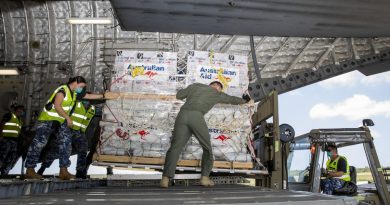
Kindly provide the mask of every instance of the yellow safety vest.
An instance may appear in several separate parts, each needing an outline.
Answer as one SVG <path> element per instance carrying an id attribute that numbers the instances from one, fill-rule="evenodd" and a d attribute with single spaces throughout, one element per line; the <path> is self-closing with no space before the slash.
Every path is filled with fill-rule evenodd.
<path id="1" fill-rule="evenodd" d="M 11 119 L 7 122 L 4 125 L 2 132 L 3 137 L 12 137 L 17 138 L 21 132 L 22 124 L 21 120 L 13 113 L 11 113 L 12 115 Z"/>
<path id="2" fill-rule="evenodd" d="M 74 111 L 71 116 L 70 116 L 73 122 L 73 126 L 72 129 L 75 130 L 80 130 L 81 132 L 85 132 L 91 120 L 95 114 L 95 108 L 92 104 L 90 107 L 87 111 L 86 111 L 82 102 L 78 101 L 76 104 Z"/>
<path id="3" fill-rule="evenodd" d="M 346 161 L 346 171 L 348 172 L 344 173 L 341 177 L 336 177 L 334 178 L 338 178 L 348 182 L 351 181 L 350 175 L 349 166 L 348 162 L 346 158 L 342 156 L 338 156 L 335 160 L 331 161 L 331 159 L 328 160 L 326 164 L 327 170 L 332 171 L 337 171 L 337 167 L 339 159 L 342 158 Z"/>
<path id="4" fill-rule="evenodd" d="M 43 110 L 40 114 L 38 120 L 43 121 L 57 121 L 61 123 L 64 123 L 65 119 L 66 118 L 64 118 L 58 114 L 54 107 L 54 99 L 56 95 L 60 89 L 64 89 L 65 91 L 65 96 L 63 101 L 61 104 L 62 109 L 69 115 L 75 103 L 76 99 L 76 94 L 74 91 L 73 94 L 67 85 L 62 85 L 55 90 L 49 99 L 46 105 L 52 104 L 51 105 L 51 107 L 48 111 L 45 105 L 43 109 Z"/>

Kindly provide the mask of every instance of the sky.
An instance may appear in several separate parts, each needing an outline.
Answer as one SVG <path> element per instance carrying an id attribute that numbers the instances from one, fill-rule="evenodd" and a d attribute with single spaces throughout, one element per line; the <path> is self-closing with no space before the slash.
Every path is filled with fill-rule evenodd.
<path id="1" fill-rule="evenodd" d="M 286 123 L 291 125 L 295 130 L 296 136 L 310 132 L 311 129 L 322 128 L 355 128 L 362 125 L 362 119 L 369 118 L 374 121 L 375 126 L 370 128 L 374 138 L 374 142 L 382 167 L 390 166 L 390 137 L 388 128 L 390 128 L 390 72 L 382 73 L 370 76 L 365 76 L 357 71 L 348 73 L 283 94 L 279 95 L 279 118 L 280 124 Z M 340 149 L 339 153 L 347 157 L 349 164 L 358 167 L 364 167 L 368 166 L 363 146 L 359 145 Z M 98 167 L 92 166 L 89 171 L 89 174 L 105 174 L 106 170 L 104 167 Z M 58 173 L 58 161 L 57 159 L 46 173 L 49 174 Z M 296 159 L 302 163 L 309 160 L 309 156 L 305 153 L 295 155 Z M 20 160 L 11 172 L 13 174 L 20 173 L 21 167 Z M 69 169 L 73 174 L 75 169 L 76 156 L 71 157 L 72 164 Z M 123 170 L 114 170 L 114 173 L 123 173 Z M 295 166 L 302 167 L 302 164 L 295 164 Z"/>
<path id="2" fill-rule="evenodd" d="M 287 123 L 293 126 L 297 136 L 308 132 L 312 129 L 319 128 L 355 128 L 362 125 L 362 119 L 369 118 L 374 121 L 375 126 L 369 128 L 374 138 L 374 143 L 382 166 L 390 166 L 390 136 L 388 136 L 390 123 L 390 72 L 369 76 L 365 76 L 356 70 L 345 74 L 280 95 L 279 100 L 279 118 L 280 124 Z M 368 166 L 363 145 L 356 145 L 349 147 L 340 149 L 339 154 L 347 157 L 349 164 L 358 167 L 363 167 Z M 309 156 L 299 155 L 296 156 L 303 161 L 308 161 Z M 302 165 L 294 164 L 298 167 Z"/>

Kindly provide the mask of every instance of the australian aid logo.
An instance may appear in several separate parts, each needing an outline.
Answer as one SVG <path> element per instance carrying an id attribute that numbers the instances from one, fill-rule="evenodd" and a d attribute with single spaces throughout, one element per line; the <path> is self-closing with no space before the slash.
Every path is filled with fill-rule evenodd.
<path id="1" fill-rule="evenodd" d="M 127 73 L 130 78 L 130 80 L 143 80 L 164 81 L 168 81 L 169 79 L 169 73 L 167 67 L 168 66 L 164 64 L 160 64 L 140 63 L 126 63 L 128 64 L 124 64 Z"/>
<path id="2" fill-rule="evenodd" d="M 212 66 L 210 66 L 198 65 L 196 71 L 196 77 L 198 82 L 202 83 L 207 84 L 213 81 L 217 81 L 221 82 L 224 86 L 224 88 L 231 87 L 238 87 L 239 85 L 239 73 L 238 69 L 234 68 L 210 67 Z"/>

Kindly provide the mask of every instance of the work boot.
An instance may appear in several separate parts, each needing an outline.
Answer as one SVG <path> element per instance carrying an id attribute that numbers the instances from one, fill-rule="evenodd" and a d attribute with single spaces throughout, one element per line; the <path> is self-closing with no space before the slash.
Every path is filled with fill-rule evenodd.
<path id="1" fill-rule="evenodd" d="M 36 173 L 34 168 L 28 168 L 26 169 L 25 178 L 28 179 L 42 179 L 44 178 L 40 175 Z"/>
<path id="2" fill-rule="evenodd" d="M 169 184 L 169 178 L 165 176 L 163 176 L 160 182 L 160 187 L 163 188 L 168 188 Z"/>
<path id="3" fill-rule="evenodd" d="M 76 178 L 83 179 L 87 179 L 87 174 L 83 171 L 76 171 Z"/>
<path id="4" fill-rule="evenodd" d="M 200 184 L 201 186 L 210 187 L 214 186 L 214 183 L 209 177 L 203 176 L 200 178 Z"/>
<path id="5" fill-rule="evenodd" d="M 62 180 L 71 180 L 75 179 L 75 176 L 69 173 L 66 167 L 62 168 L 60 168 L 59 178 Z"/>

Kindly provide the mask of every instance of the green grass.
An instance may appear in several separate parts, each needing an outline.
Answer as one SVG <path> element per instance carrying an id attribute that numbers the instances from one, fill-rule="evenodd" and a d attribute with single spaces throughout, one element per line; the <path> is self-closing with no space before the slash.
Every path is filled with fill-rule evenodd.
<path id="1" fill-rule="evenodd" d="M 371 181 L 372 183 L 373 179 L 371 172 L 358 172 L 357 175 L 357 181 Z"/>

